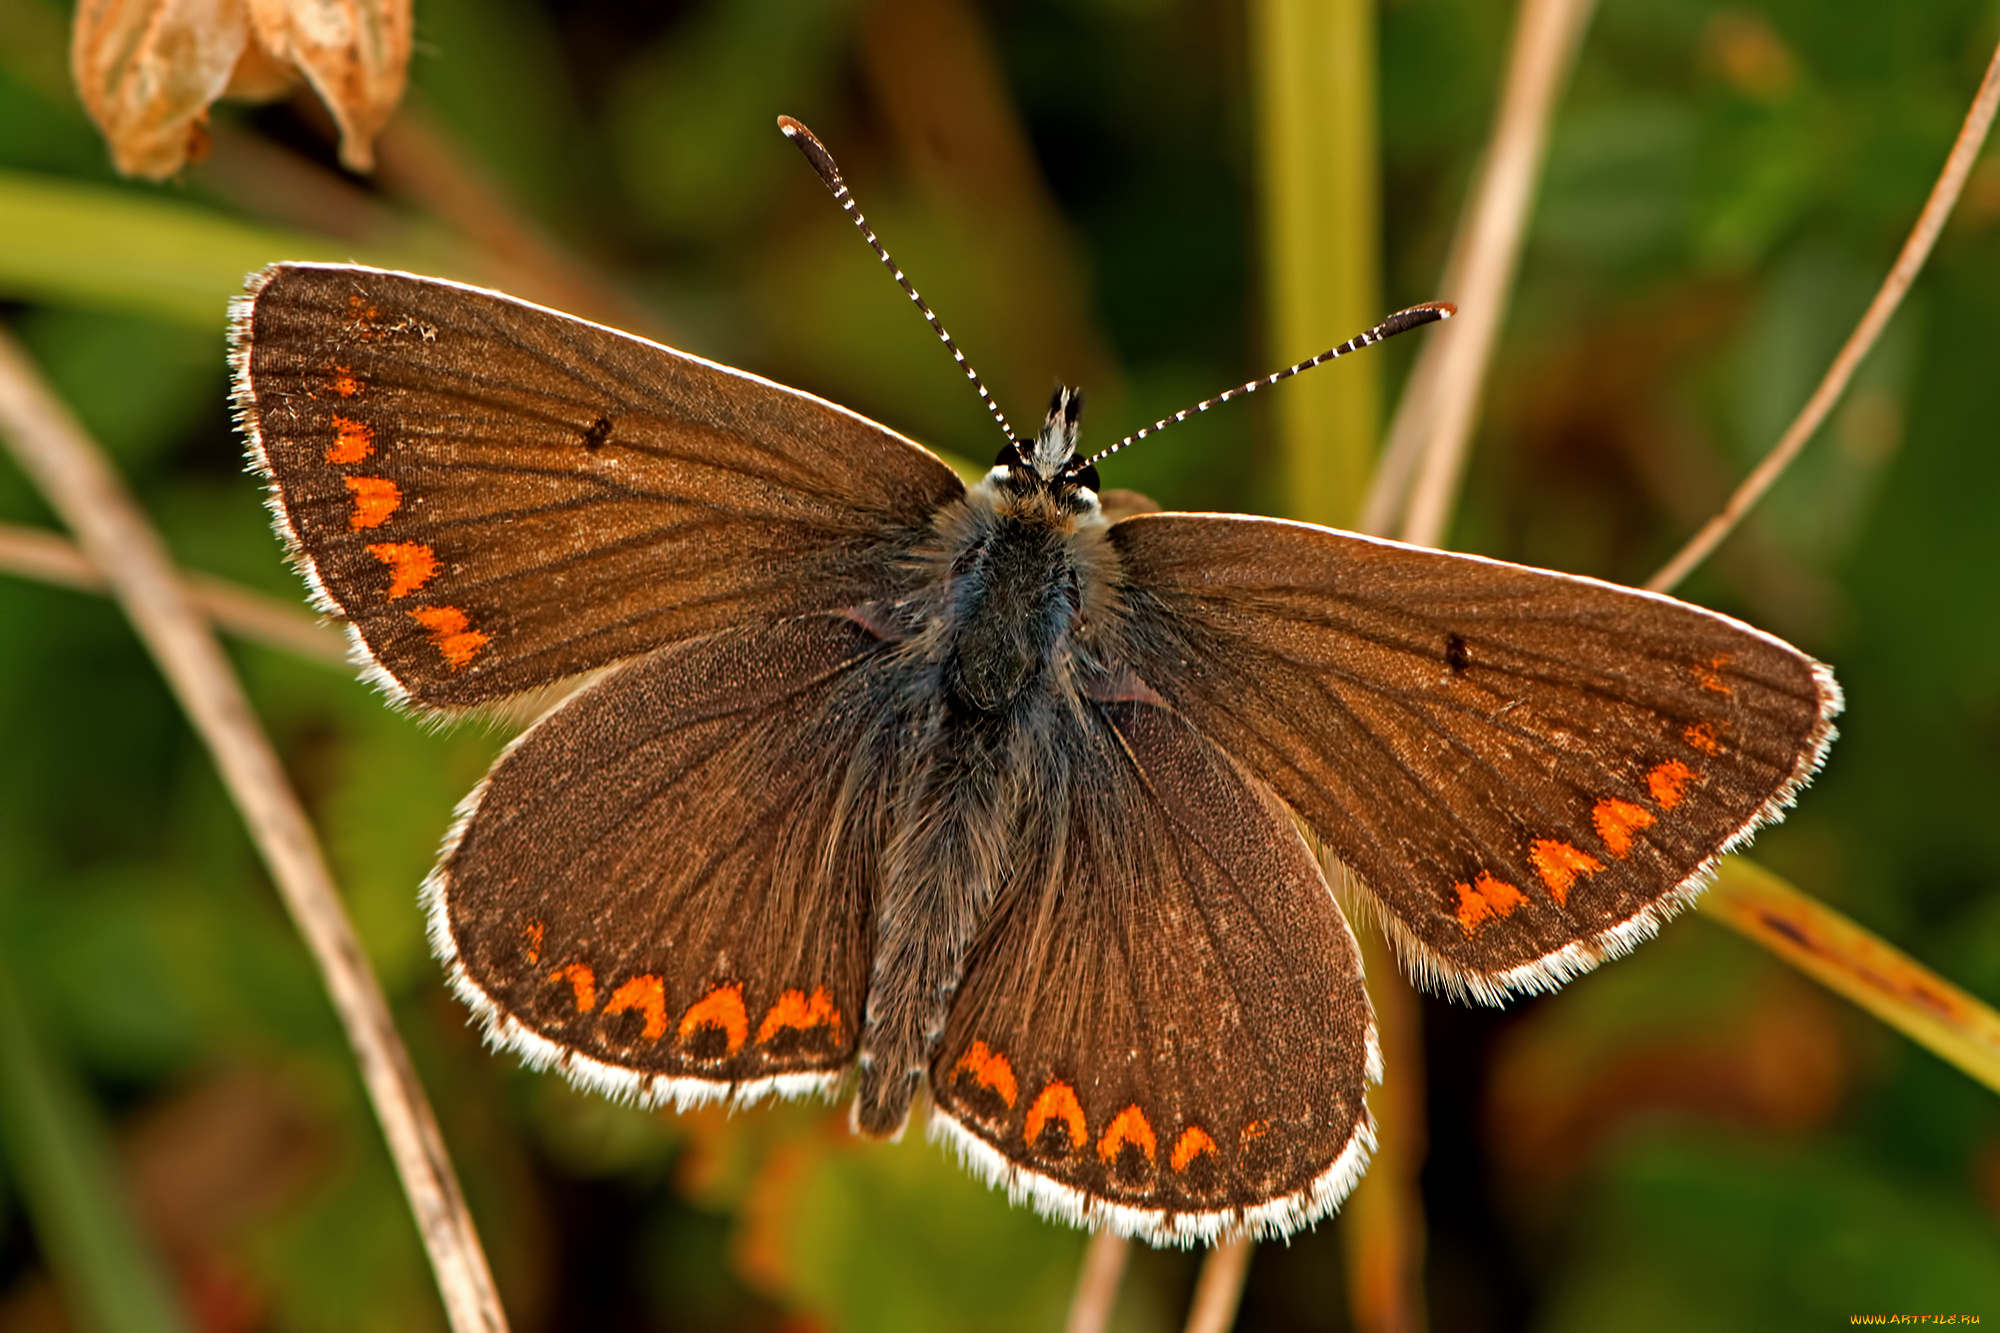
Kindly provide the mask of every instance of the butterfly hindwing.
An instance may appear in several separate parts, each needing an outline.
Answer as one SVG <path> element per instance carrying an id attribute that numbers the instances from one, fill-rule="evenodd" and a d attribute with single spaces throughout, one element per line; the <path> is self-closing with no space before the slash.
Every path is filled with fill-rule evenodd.
<path id="1" fill-rule="evenodd" d="M 1127 699 L 1092 703 L 1066 746 L 1070 775 L 1049 816 L 1047 845 L 1025 849 L 973 953 L 930 1072 L 936 1129 L 991 1178 L 1052 1214 L 1171 1244 L 1213 1239 L 1227 1229 L 1284 1234 L 1332 1209 L 1360 1174 L 1373 1139 L 1364 1086 L 1380 1073 L 1374 1028 L 1355 943 L 1291 817 L 1170 708 Z"/>
<path id="2" fill-rule="evenodd" d="M 1590 580 L 1276 521 L 1205 515 L 1142 515 L 1114 525 L 1137 673 L 1242 764 L 1270 783 L 1377 900 L 1408 965 L 1424 980 L 1484 999 L 1551 985 L 1631 946 L 1694 891 L 1711 860 L 1779 812 L 1820 763 L 1840 699 L 1829 671 L 1788 645 L 1732 620 L 1670 599 Z"/>
<path id="3" fill-rule="evenodd" d="M 651 1102 L 827 1088 L 852 1061 L 862 1022 L 882 824 L 881 737 L 871 730 L 882 645 L 850 619 L 826 615 L 670 647 L 608 674 L 553 711 L 513 745 L 469 802 L 457 834 L 428 886 L 433 941 L 461 995 L 485 1018 L 496 1040 L 601 1089 Z"/>
<path id="4" fill-rule="evenodd" d="M 703 632 L 869 602 L 888 591 L 896 557 L 962 485 L 941 461 L 889 430 L 806 394 L 508 297 L 441 281 L 352 266 L 284 264 L 263 271 L 237 306 L 233 335 L 237 403 L 284 529 L 325 610 L 348 619 L 392 691 L 423 706 L 460 707 L 499 699 Z"/>

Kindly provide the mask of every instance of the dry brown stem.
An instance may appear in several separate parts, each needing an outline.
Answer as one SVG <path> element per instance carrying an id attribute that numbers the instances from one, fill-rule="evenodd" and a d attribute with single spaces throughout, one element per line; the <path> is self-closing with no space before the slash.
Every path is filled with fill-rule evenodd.
<path id="1" fill-rule="evenodd" d="M 1215 1245 L 1207 1254 L 1201 1268 L 1184 1333 L 1227 1333 L 1233 1325 L 1255 1243 L 1245 1237 Z"/>
<path id="2" fill-rule="evenodd" d="M 488 1267 L 425 1093 L 409 1061 L 377 979 L 351 927 L 309 822 L 219 645 L 193 604 L 158 535 L 104 457 L 11 336 L 0 330 L 0 430 L 27 474 L 76 536 L 84 553 L 105 576 L 217 764 L 285 903 L 312 954 L 349 1040 L 424 1240 L 454 1333 L 500 1333 L 507 1325 Z"/>
<path id="3" fill-rule="evenodd" d="M 1810 398 L 1769 453 L 1739 486 L 1724 507 L 1644 586 L 1662 592 L 1673 589 L 1719 545 L 1793 461 L 1816 432 L 1887 325 L 1923 265 L 1952 210 L 1986 138 L 2000 102 L 2000 50 L 1998 46 L 1932 192 L 1889 274 Z"/>
<path id="4" fill-rule="evenodd" d="M 1367 1173 L 1342 1209 L 1340 1228 L 1351 1320 L 1358 1333 L 1418 1333 L 1427 1323 L 1423 1275 L 1427 1229 L 1419 1179 L 1427 1150 L 1421 1002 L 1413 984 L 1399 972 L 1392 948 L 1379 930 L 1356 930 L 1383 1057 L 1385 1079 L 1368 1100 L 1377 1124 L 1377 1148 Z"/>
<path id="5" fill-rule="evenodd" d="M 1065 1324 L 1065 1333 L 1103 1333 L 1108 1327 L 1130 1253 L 1130 1240 L 1105 1229 L 1092 1236 L 1087 1247 Z"/>
<path id="6" fill-rule="evenodd" d="M 1417 478 L 1400 534 L 1405 541 L 1436 547 L 1443 539 L 1456 497 L 1492 351 L 1506 314 L 1556 104 L 1593 8 L 1594 0 L 1522 0 L 1496 122 L 1466 215 L 1462 218 L 1440 297 L 1458 303 L 1458 317 L 1430 333 L 1391 428 L 1379 474 L 1363 516 L 1364 530 L 1393 530 L 1402 485 L 1413 469 Z"/>
<path id="7" fill-rule="evenodd" d="M 239 637 L 311 659 L 341 666 L 350 664 L 344 637 L 338 630 L 292 603 L 226 581 L 189 573 L 182 579 L 192 606 L 218 627 Z M 110 592 L 110 581 L 79 548 L 56 534 L 0 522 L 0 571 L 55 585 L 99 593 Z"/>

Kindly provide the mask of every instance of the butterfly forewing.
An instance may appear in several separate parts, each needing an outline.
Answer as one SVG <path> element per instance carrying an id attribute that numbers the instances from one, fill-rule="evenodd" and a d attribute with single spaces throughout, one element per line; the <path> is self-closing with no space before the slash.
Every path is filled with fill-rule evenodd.
<path id="1" fill-rule="evenodd" d="M 1052 1214 L 1168 1243 L 1212 1239 L 1226 1230 L 1285 1233 L 1332 1209 L 1360 1174 L 1373 1136 L 1363 1091 L 1379 1060 L 1356 948 L 1309 851 L 1278 801 L 1254 788 L 1221 752 L 1168 708 L 1130 701 L 1094 704 L 1065 747 L 1073 766 L 1050 823 L 1053 836 L 1023 854 L 976 948 L 929 1075 L 941 1129 L 977 1167 Z"/>
<path id="2" fill-rule="evenodd" d="M 429 279 L 350 266 L 278 265 L 261 273 L 236 310 L 237 400 L 287 533 L 325 608 L 351 621 L 389 685 L 421 705 L 456 707 L 492 701 L 704 632 L 873 601 L 891 590 L 895 560 L 962 485 L 937 458 L 884 428 L 817 398 L 501 295 Z"/>
<path id="3" fill-rule="evenodd" d="M 1714 857 L 1778 811 L 1819 764 L 1840 702 L 1830 672 L 1787 645 L 1718 614 L 1613 585 L 1271 520 L 1156 514 L 1118 523 L 1110 535 L 1123 560 L 1135 671 L 1203 731 L 1275 788 L 1379 901 L 1408 963 L 1427 980 L 1486 999 L 1552 984 L 1630 946 L 1691 892 Z"/>
<path id="4" fill-rule="evenodd" d="M 517 740 L 476 795 L 430 885 L 433 938 L 459 989 L 502 1042 L 613 1092 L 659 1102 L 829 1085 L 853 1059 L 862 1021 L 883 814 L 876 699 L 882 646 L 850 619 L 808 616 L 767 629 L 727 633 L 644 657 L 582 691 Z"/>

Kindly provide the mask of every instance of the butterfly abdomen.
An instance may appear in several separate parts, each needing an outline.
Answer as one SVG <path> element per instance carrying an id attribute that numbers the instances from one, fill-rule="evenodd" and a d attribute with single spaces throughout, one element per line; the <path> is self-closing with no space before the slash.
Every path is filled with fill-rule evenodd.
<path id="1" fill-rule="evenodd" d="M 906 1119 L 918 1076 L 933 1055 L 971 950 L 1015 859 L 1009 851 L 1030 839 L 1066 804 L 1069 768 L 1061 739 L 1064 717 L 1076 707 L 1075 658 L 1093 607 L 1110 595 L 1109 552 L 1095 508 L 1005 493 L 988 483 L 939 516 L 935 546 L 919 555 L 926 585 L 917 597 L 926 621 L 903 660 L 913 680 L 934 675 L 938 688 L 905 694 L 910 742 L 897 760 L 894 830 L 884 863 L 854 1122 L 866 1133 L 894 1135 Z"/>

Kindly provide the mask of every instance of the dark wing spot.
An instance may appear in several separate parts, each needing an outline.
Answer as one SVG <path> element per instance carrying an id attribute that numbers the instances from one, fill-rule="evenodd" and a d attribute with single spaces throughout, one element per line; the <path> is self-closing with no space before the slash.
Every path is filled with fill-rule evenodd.
<path id="1" fill-rule="evenodd" d="M 584 432 L 584 445 L 587 450 L 595 452 L 608 442 L 612 432 L 612 423 L 608 417 L 601 416 Z"/>
<path id="2" fill-rule="evenodd" d="M 705 1025 L 689 1033 L 681 1041 L 682 1048 L 689 1058 L 699 1062 L 711 1062 L 726 1058 L 730 1053 L 729 1033 L 719 1026 Z"/>
<path id="3" fill-rule="evenodd" d="M 1444 659 L 1453 674 L 1464 674 L 1470 664 L 1469 648 L 1465 639 L 1455 632 L 1448 634 L 1446 638 Z"/>
<path id="4" fill-rule="evenodd" d="M 1066 1122 L 1061 1116 L 1049 1116 L 1040 1134 L 1029 1143 L 1031 1151 L 1037 1156 L 1047 1161 L 1060 1162 L 1068 1159 L 1077 1152 Z"/>
<path id="5" fill-rule="evenodd" d="M 1154 1166 L 1138 1143 L 1129 1141 L 1120 1145 L 1118 1151 L 1109 1165 L 1109 1174 L 1117 1182 L 1130 1188 L 1146 1185 L 1154 1175 Z"/>

